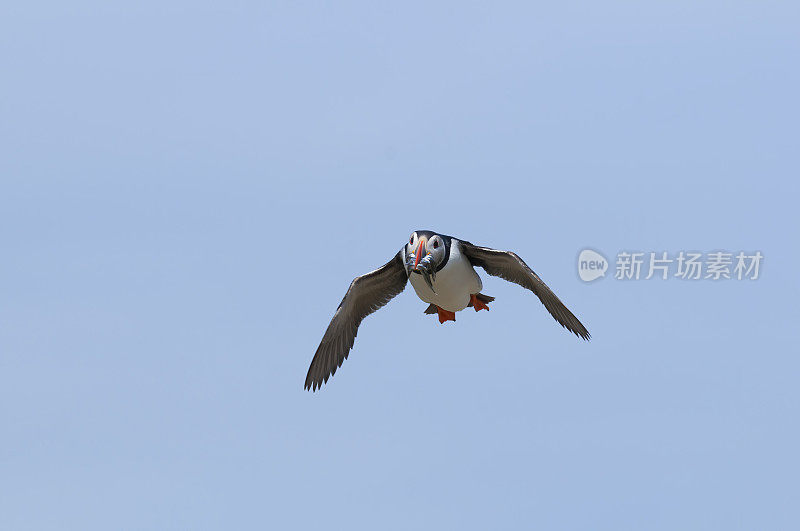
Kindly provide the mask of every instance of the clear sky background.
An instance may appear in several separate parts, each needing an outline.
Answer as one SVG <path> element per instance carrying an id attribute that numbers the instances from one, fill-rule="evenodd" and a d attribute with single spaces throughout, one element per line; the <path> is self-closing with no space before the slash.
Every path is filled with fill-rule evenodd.
<path id="1" fill-rule="evenodd" d="M 14 2 L 0 8 L 0 528 L 9 530 L 210 529 L 800 529 L 800 403 L 798 343 L 798 123 L 800 119 L 800 10 L 796 2 L 474 2 L 385 4 L 376 2 Z M 415 229 L 428 228 L 520 254 L 586 324 L 594 339 L 583 343 L 557 325 L 531 293 L 484 274 L 484 292 L 497 297 L 490 312 L 463 312 L 445 326 L 423 313 L 425 306 L 410 289 L 363 323 L 351 358 L 320 393 L 302 391 L 306 369 L 329 320 L 352 278 L 387 262 Z M 758 281 L 579 281 L 574 260 L 585 246 L 612 257 L 620 250 L 761 251 L 765 257 Z"/>

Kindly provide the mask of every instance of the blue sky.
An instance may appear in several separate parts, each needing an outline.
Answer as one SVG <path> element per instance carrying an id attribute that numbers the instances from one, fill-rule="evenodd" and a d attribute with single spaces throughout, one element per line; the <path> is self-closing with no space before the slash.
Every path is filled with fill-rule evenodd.
<path id="1" fill-rule="evenodd" d="M 45 2 L 9 3 L 0 8 L 0 243 L 0 529 L 474 529 L 530 527 L 546 529 L 790 529 L 800 527 L 798 341 L 797 227 L 800 11 L 793 2 L 437 3 L 147 2 Z M 586 344 L 558 327 L 531 293 L 484 274 L 484 292 L 497 297 L 491 312 L 459 312 L 456 323 L 438 324 L 410 289 L 363 323 L 351 358 L 320 393 L 302 391 L 306 370 L 327 323 L 352 278 L 386 262 L 415 230 L 428 228 L 520 254 L 584 322 L 594 337 Z M 579 281 L 574 260 L 586 246 L 612 257 L 619 251 L 761 251 L 765 257 L 758 281 Z"/>

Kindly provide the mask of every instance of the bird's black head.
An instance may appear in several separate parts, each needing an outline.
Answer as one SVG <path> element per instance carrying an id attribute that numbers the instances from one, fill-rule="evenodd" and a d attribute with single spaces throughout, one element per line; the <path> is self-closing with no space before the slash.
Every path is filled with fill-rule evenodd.
<path id="1" fill-rule="evenodd" d="M 451 237 L 428 230 L 417 230 L 411 234 L 408 241 L 404 247 L 404 261 L 406 265 L 406 269 L 409 276 L 413 273 L 420 273 L 420 264 L 430 272 L 435 272 L 441 270 L 447 262 L 450 253 Z"/>

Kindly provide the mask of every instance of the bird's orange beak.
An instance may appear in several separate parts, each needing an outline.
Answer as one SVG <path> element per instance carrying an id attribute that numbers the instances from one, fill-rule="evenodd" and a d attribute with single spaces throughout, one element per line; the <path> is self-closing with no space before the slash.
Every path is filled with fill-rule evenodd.
<path id="1" fill-rule="evenodd" d="M 420 261 L 422 256 L 426 249 L 426 239 L 421 238 L 418 244 L 415 254 L 415 259 L 414 270 L 416 270 Z"/>

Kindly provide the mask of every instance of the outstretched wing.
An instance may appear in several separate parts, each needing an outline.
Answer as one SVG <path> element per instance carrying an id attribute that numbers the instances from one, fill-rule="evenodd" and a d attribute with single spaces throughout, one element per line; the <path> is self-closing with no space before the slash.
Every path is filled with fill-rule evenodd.
<path id="1" fill-rule="evenodd" d="M 468 242 L 460 241 L 463 254 L 467 256 L 473 265 L 482 267 L 488 274 L 500 277 L 530 290 L 538 297 L 557 322 L 578 336 L 588 340 L 590 336 L 589 332 L 530 267 L 515 253 L 508 251 L 502 251 L 484 247 L 476 246 Z"/>
<path id="2" fill-rule="evenodd" d="M 385 305 L 394 297 L 403 291 L 407 282 L 407 275 L 403 264 L 402 251 L 381 268 L 354 279 L 336 311 L 326 331 L 311 363 L 305 382 L 305 388 L 314 391 L 329 379 L 343 363 L 354 343 L 358 328 L 364 318 Z"/>

